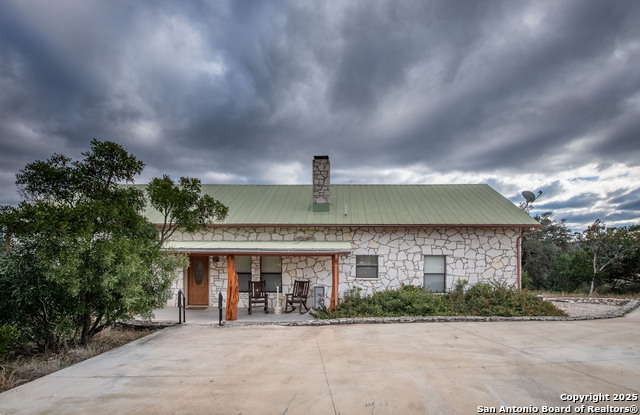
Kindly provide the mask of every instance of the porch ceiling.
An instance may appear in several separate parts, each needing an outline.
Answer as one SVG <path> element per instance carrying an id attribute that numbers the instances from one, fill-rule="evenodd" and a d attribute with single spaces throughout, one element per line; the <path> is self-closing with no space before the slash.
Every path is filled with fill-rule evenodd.
<path id="1" fill-rule="evenodd" d="M 352 250 L 350 242 L 334 241 L 330 242 L 306 241 L 166 241 L 164 248 L 166 250 L 171 250 L 181 252 L 198 253 L 216 255 L 284 255 L 329 256 L 339 254 L 349 254 Z"/>

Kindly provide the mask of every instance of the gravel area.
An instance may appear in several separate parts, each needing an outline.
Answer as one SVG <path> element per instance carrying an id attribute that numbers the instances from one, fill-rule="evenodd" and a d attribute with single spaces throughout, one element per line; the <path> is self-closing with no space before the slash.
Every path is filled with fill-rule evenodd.
<path id="1" fill-rule="evenodd" d="M 593 317 L 613 313 L 618 310 L 621 306 L 600 304 L 576 303 L 557 303 L 556 306 L 564 311 L 571 317 L 587 317 L 591 316 Z"/>
<path id="2" fill-rule="evenodd" d="M 596 318 L 609 318 L 622 315 L 634 308 L 638 306 L 638 300 L 601 298 L 579 298 L 568 297 L 564 298 L 545 298 L 545 300 L 552 302 L 554 305 L 567 313 L 569 317 L 589 319 Z"/>

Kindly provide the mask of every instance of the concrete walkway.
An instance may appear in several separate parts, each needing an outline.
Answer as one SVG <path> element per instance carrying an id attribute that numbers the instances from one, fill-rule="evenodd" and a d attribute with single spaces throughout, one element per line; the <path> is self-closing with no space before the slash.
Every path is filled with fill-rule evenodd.
<path id="1" fill-rule="evenodd" d="M 486 413 L 493 408 L 499 414 L 501 406 L 518 406 L 543 412 L 545 407 L 570 408 L 574 414 L 582 404 L 566 401 L 566 395 L 608 394 L 610 401 L 594 402 L 595 395 L 583 404 L 594 407 L 638 405 L 638 401 L 613 401 L 613 394 L 640 394 L 640 309 L 624 317 L 606 320 L 566 321 L 482 322 L 344 325 L 313 327 L 258 326 L 232 327 L 189 325 L 170 327 L 122 347 L 7 392 L 0 394 L 0 414 L 379 414 L 463 414 Z"/>

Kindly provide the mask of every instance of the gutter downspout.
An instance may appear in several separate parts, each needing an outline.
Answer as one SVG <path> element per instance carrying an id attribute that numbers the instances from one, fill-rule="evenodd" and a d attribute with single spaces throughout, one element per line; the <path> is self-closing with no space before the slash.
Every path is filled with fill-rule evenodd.
<path id="1" fill-rule="evenodd" d="M 516 242 L 517 248 L 517 288 L 521 290 L 522 288 L 522 282 L 521 278 L 522 268 L 522 259 L 521 252 L 522 248 L 521 247 L 523 237 L 529 236 L 541 230 L 541 226 L 528 232 L 522 234 L 517 237 L 517 244 Z"/>

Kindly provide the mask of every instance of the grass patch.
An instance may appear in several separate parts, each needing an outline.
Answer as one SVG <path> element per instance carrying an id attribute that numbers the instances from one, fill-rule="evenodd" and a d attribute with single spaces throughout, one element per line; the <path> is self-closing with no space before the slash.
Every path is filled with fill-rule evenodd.
<path id="1" fill-rule="evenodd" d="M 0 393 L 75 364 L 145 336 L 157 330 L 156 328 L 149 328 L 115 327 L 105 329 L 94 337 L 88 345 L 75 347 L 55 353 L 51 353 L 27 356 L 11 354 L 4 356 L 0 359 Z"/>
<path id="2" fill-rule="evenodd" d="M 359 289 L 351 290 L 347 292 L 334 313 L 325 310 L 317 310 L 316 317 L 320 319 L 364 317 L 436 316 L 458 316 L 462 315 L 481 316 L 503 316 L 507 317 L 528 316 L 566 316 L 564 312 L 551 303 L 543 300 L 533 293 L 525 290 L 515 290 L 481 283 L 475 285 L 465 292 L 462 286 L 457 287 L 454 291 L 442 294 L 437 294 L 425 291 L 420 287 L 405 285 L 397 289 L 378 292 L 370 296 L 362 296 Z"/>

